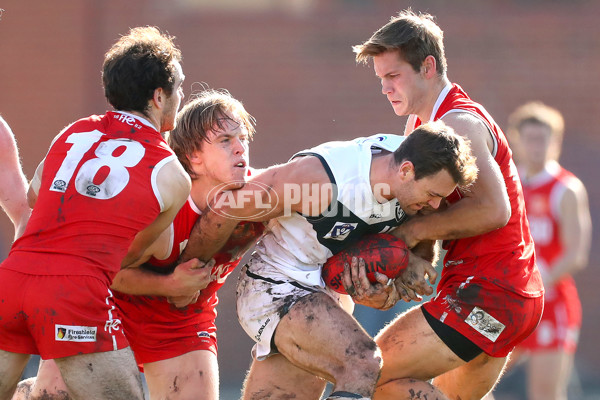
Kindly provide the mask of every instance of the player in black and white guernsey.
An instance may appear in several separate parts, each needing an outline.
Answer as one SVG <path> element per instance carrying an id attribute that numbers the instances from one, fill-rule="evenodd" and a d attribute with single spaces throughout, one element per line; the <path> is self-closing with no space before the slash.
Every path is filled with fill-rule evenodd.
<path id="1" fill-rule="evenodd" d="M 314 156 L 320 161 L 332 185 L 330 194 L 333 198 L 328 209 L 316 216 L 306 215 L 304 210 L 274 219 L 269 222 L 268 229 L 271 234 L 265 237 L 257 246 L 255 255 L 288 277 L 308 286 L 324 286 L 321 277 L 321 266 L 332 255 L 344 249 L 364 234 L 388 232 L 405 220 L 406 216 L 397 199 L 382 202 L 378 201 L 370 182 L 371 159 L 373 154 L 380 154 L 384 151 L 390 153 L 397 149 L 405 136 L 380 134 L 345 142 L 330 142 L 295 154 L 291 160 L 305 156 Z M 292 201 L 298 199 L 302 186 L 289 190 Z"/>
<path id="2" fill-rule="evenodd" d="M 475 179 L 477 171 L 468 144 L 443 123 L 425 124 L 409 136 L 377 135 L 346 142 L 331 142 L 297 154 L 287 163 L 271 167 L 251 179 L 244 187 L 214 200 L 210 210 L 201 217 L 190 238 L 197 246 L 185 248 L 207 261 L 222 245 L 240 220 L 269 221 L 267 232 L 242 272 L 237 289 L 238 318 L 245 330 L 257 343 L 253 349 L 254 359 L 244 386 L 243 398 L 285 398 L 320 399 L 327 381 L 333 382 L 334 390 L 328 399 L 371 399 L 381 368 L 381 359 L 378 347 L 351 315 L 353 304 L 349 296 L 337 294 L 325 286 L 321 278 L 322 264 L 333 254 L 349 246 L 364 234 L 389 231 L 424 208 L 435 208 L 458 186 L 469 185 Z M 389 279 L 380 273 L 370 305 L 379 308 L 391 307 L 399 298 L 397 287 L 406 287 L 406 279 L 399 277 L 396 284 L 385 285 Z M 417 257 L 411 257 L 409 268 L 420 279 L 411 286 L 419 294 L 429 294 L 433 291 L 426 283 L 425 276 L 435 279 L 437 275 L 431 264 Z"/>

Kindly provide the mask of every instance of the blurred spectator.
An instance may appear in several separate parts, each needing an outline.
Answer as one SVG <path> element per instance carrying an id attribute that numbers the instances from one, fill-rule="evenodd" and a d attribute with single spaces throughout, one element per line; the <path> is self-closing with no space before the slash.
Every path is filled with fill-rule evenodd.
<path id="1" fill-rule="evenodd" d="M 515 350 L 510 365 L 527 359 L 527 392 L 529 400 L 561 400 L 567 398 L 567 386 L 572 372 L 582 317 L 579 297 L 572 274 L 586 266 L 591 245 L 591 221 L 586 190 L 581 181 L 558 163 L 564 131 L 564 121 L 560 112 L 540 102 L 530 102 L 516 109 L 509 118 L 509 136 L 515 149 L 524 190 L 527 214 L 535 246 L 537 264 L 542 274 L 545 290 L 545 306 L 541 322 L 535 331 Z"/>

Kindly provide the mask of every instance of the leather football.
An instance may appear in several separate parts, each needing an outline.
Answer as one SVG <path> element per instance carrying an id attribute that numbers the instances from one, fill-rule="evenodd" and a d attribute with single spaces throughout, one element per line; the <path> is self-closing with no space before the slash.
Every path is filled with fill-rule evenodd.
<path id="1" fill-rule="evenodd" d="M 347 294 L 342 282 L 342 276 L 345 263 L 351 264 L 352 257 L 363 258 L 365 262 L 367 271 L 367 278 L 372 282 L 376 282 L 374 272 L 376 271 L 384 274 L 390 278 L 395 278 L 405 269 L 408 264 L 409 258 L 409 250 L 403 241 L 390 234 L 371 234 L 366 235 L 346 249 L 330 257 L 323 266 L 322 272 L 322 276 L 327 286 L 339 293 Z"/>

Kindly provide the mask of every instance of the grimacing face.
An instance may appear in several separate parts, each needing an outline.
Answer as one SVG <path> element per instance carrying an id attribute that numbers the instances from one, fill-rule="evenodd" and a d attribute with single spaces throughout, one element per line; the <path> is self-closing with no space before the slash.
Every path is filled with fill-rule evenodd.
<path id="1" fill-rule="evenodd" d="M 437 209 L 440 205 L 442 200 L 449 195 L 456 189 L 457 185 L 447 170 L 443 169 L 432 175 L 427 176 L 417 180 L 414 179 L 414 174 L 408 179 L 398 186 L 394 192 L 403 210 L 409 215 L 414 215 L 424 209 Z"/>
<path id="2" fill-rule="evenodd" d="M 201 171 L 196 171 L 201 175 L 210 179 L 213 185 L 218 185 L 230 182 L 238 182 L 231 188 L 243 186 L 248 174 L 249 154 L 249 135 L 245 126 L 237 122 L 233 115 L 229 115 L 229 119 L 222 120 L 224 129 L 207 131 L 210 142 L 204 142 L 197 155 L 200 165 Z"/>
<path id="3" fill-rule="evenodd" d="M 411 114 L 418 114 L 423 107 L 426 90 L 425 81 L 420 73 L 414 71 L 411 65 L 401 58 L 398 51 L 388 51 L 373 57 L 374 68 L 376 76 L 380 79 L 382 88 L 382 93 L 386 96 L 394 111 L 399 116 L 403 116 Z"/>

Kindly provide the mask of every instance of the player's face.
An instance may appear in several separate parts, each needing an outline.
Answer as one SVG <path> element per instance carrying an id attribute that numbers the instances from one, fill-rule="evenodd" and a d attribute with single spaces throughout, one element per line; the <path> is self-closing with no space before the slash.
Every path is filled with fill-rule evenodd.
<path id="1" fill-rule="evenodd" d="M 425 211 L 438 208 L 442 200 L 453 192 L 457 186 L 449 173 L 445 169 L 439 171 L 435 174 L 417 180 L 411 178 L 403 182 L 397 189 L 395 194 L 402 208 L 408 215 L 412 215 L 416 214 L 420 211 Z"/>
<path id="2" fill-rule="evenodd" d="M 208 131 L 208 138 L 211 142 L 204 142 L 201 149 L 198 154 L 198 159 L 200 162 L 200 169 L 199 174 L 215 186 L 226 183 L 232 183 L 230 189 L 243 186 L 248 173 L 249 153 L 249 136 L 247 130 L 242 124 L 238 123 L 234 117 L 230 115 L 228 119 L 223 119 L 223 130 Z"/>
<path id="3" fill-rule="evenodd" d="M 524 123 L 520 129 L 520 140 L 522 148 L 522 157 L 529 168 L 536 169 L 542 169 L 547 161 L 552 158 L 553 146 L 552 133 L 551 128 L 544 124 L 532 123 Z"/>
<path id="4" fill-rule="evenodd" d="M 410 114 L 419 114 L 424 104 L 426 88 L 425 82 L 420 73 L 414 71 L 411 65 L 402 59 L 397 51 L 389 51 L 373 57 L 375 73 L 380 79 L 382 87 L 382 92 L 387 98 L 398 117 Z"/>
<path id="5" fill-rule="evenodd" d="M 184 76 L 180 62 L 174 61 L 173 63 L 175 67 L 175 80 L 172 94 L 165 100 L 165 106 L 163 110 L 163 116 L 161 126 L 161 132 L 171 131 L 175 126 L 175 118 L 184 97 L 183 86 Z"/>

